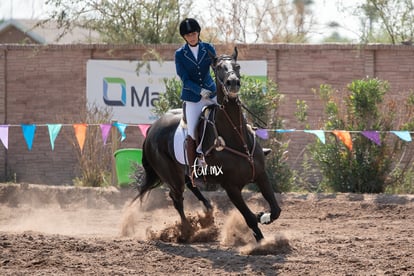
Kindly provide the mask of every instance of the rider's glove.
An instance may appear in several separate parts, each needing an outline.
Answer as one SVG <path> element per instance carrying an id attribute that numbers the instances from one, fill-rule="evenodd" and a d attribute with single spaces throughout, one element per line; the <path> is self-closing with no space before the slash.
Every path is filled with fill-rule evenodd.
<path id="1" fill-rule="evenodd" d="M 211 96 L 212 92 L 204 88 L 202 88 L 200 94 L 202 97 L 202 98 L 207 99 Z"/>

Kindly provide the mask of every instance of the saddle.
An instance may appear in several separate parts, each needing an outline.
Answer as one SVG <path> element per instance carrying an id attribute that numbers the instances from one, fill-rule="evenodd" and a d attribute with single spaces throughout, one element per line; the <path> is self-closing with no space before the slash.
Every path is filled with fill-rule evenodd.
<path id="1" fill-rule="evenodd" d="M 203 107 L 202 111 L 199 117 L 198 127 L 196 129 L 196 151 L 198 155 L 204 157 L 205 153 L 202 150 L 206 128 L 208 122 L 214 124 L 214 114 L 210 114 L 219 106 L 213 104 Z M 181 126 L 185 129 L 187 128 L 187 124 L 185 108 L 186 103 L 184 101 L 183 106 L 183 110 L 181 122 Z M 219 140 L 215 144 L 215 149 L 219 151 L 222 150 L 225 145 L 225 141 L 219 136 Z M 257 129 L 257 127 L 254 127 L 247 123 L 248 130 L 254 135 L 256 135 L 255 132 Z M 263 152 L 265 157 L 273 151 L 269 148 L 262 148 Z"/>
<path id="2" fill-rule="evenodd" d="M 207 127 L 207 121 L 209 120 L 211 112 L 215 110 L 216 107 L 217 109 L 217 105 L 213 104 L 205 106 L 204 106 L 199 116 L 198 121 L 197 127 L 195 131 L 196 133 L 196 150 L 198 157 L 204 159 L 204 153 L 202 150 L 204 139 L 205 132 Z M 185 109 L 186 109 L 186 104 L 184 101 L 183 106 L 183 110 L 182 117 L 180 123 L 180 124 L 183 129 L 187 129 L 187 121 Z"/>
<path id="3" fill-rule="evenodd" d="M 198 163 L 201 167 L 207 165 L 204 159 L 204 156 L 208 156 L 212 150 L 220 151 L 226 149 L 226 144 L 224 140 L 221 136 L 217 136 L 216 139 L 212 145 L 203 145 L 205 138 L 207 126 L 209 124 L 214 126 L 215 122 L 215 113 L 218 106 L 213 104 L 211 105 L 205 106 L 200 114 L 198 126 L 196 130 L 196 150 Z M 187 122 L 185 114 L 185 104 L 183 104 L 183 108 L 179 112 L 175 113 L 181 116 L 179 125 L 176 130 L 173 141 L 173 145 L 175 157 L 177 161 L 184 165 L 187 164 L 187 156 L 186 152 L 185 139 L 187 135 Z M 255 129 L 248 124 L 247 125 L 248 130 L 255 136 Z M 266 157 L 272 150 L 268 148 L 263 148 L 263 152 Z M 208 148 L 204 153 L 203 148 Z"/>

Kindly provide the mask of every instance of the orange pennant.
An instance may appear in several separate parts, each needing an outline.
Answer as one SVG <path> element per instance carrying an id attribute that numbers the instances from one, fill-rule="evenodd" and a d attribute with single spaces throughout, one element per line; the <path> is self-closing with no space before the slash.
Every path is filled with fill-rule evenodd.
<path id="1" fill-rule="evenodd" d="M 352 138 L 351 137 L 350 132 L 346 131 L 339 131 L 335 130 L 337 131 L 333 131 L 333 134 L 342 141 L 349 150 L 352 151 L 353 146 L 352 142 Z"/>
<path id="2" fill-rule="evenodd" d="M 86 138 L 86 134 L 87 126 L 89 126 L 85 123 L 81 123 L 83 124 L 73 124 L 74 132 L 75 130 L 75 135 L 77 139 L 81 152 L 83 151 L 84 143 Z"/>

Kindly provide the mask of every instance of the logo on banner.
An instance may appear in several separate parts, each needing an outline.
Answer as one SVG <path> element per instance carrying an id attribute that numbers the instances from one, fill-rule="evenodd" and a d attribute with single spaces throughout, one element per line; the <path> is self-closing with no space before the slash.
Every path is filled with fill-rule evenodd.
<path id="1" fill-rule="evenodd" d="M 121 78 L 111 77 L 107 77 L 103 78 L 103 99 L 105 103 L 106 104 L 110 106 L 125 106 L 126 104 L 127 95 L 126 88 L 126 84 L 125 80 Z"/>

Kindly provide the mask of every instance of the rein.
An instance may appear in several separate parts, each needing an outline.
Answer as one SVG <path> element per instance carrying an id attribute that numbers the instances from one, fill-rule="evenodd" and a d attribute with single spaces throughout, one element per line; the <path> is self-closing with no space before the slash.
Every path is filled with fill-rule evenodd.
<path id="1" fill-rule="evenodd" d="M 241 104 L 241 108 L 242 106 L 244 110 L 245 110 L 256 119 L 262 124 L 255 123 L 261 128 L 267 128 L 267 123 L 265 122 L 254 113 L 247 108 L 247 106 L 242 103 Z"/>

